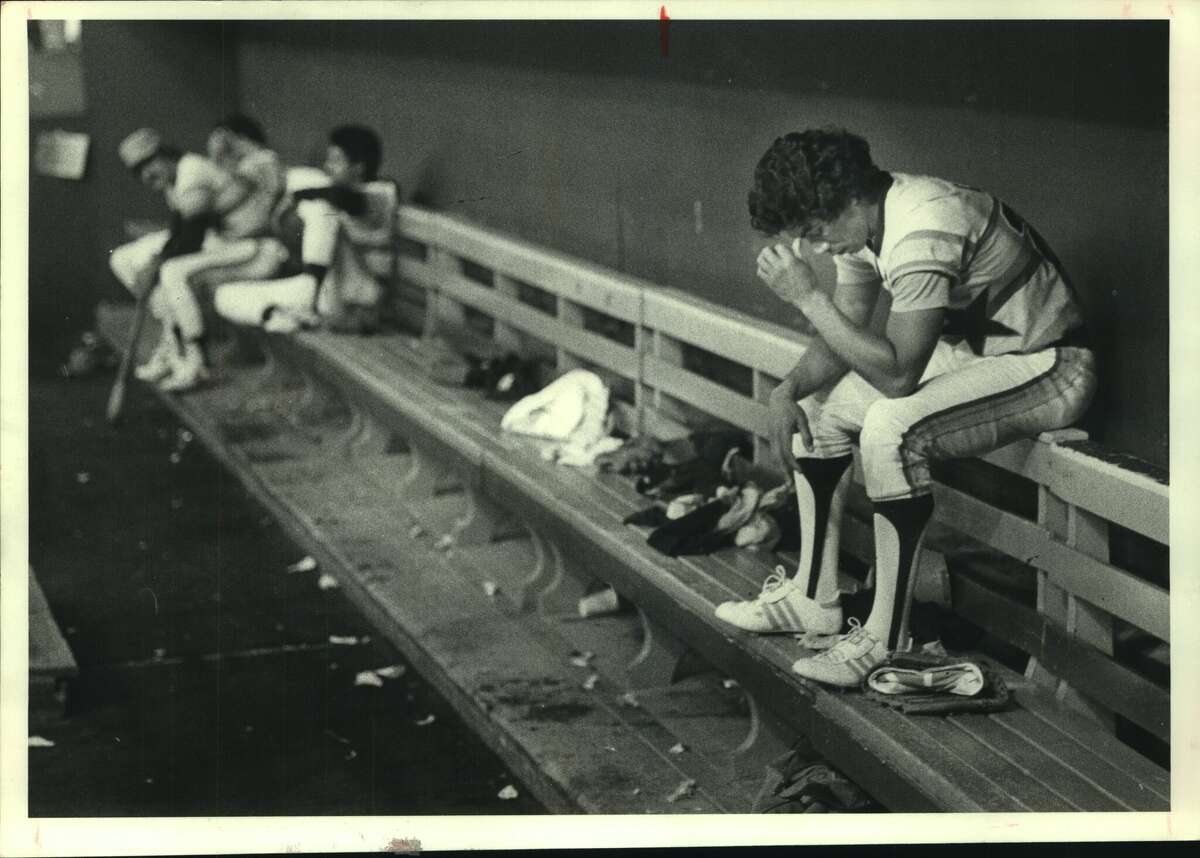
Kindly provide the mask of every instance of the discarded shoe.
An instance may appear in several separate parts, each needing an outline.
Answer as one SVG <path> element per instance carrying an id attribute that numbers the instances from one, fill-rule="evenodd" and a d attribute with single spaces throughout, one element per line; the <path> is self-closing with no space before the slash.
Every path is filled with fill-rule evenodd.
<path id="1" fill-rule="evenodd" d="M 159 383 L 160 389 L 167 392 L 181 393 L 191 390 L 201 385 L 209 379 L 209 372 L 200 360 L 189 360 L 176 365 L 168 376 Z"/>
<path id="2" fill-rule="evenodd" d="M 792 579 L 787 576 L 783 566 L 778 566 L 764 582 L 759 596 L 752 600 L 723 603 L 716 608 L 717 618 L 746 631 L 758 633 L 796 633 L 811 632 L 831 634 L 841 629 L 843 617 L 840 602 L 824 605 L 806 597 Z"/>
<path id="3" fill-rule="evenodd" d="M 853 630 L 843 637 L 830 649 L 813 656 L 797 660 L 793 665 L 793 671 L 803 677 L 827 684 L 845 687 L 857 687 L 874 668 L 884 661 L 888 654 L 885 642 L 877 639 L 853 617 L 850 622 Z"/>
<path id="4" fill-rule="evenodd" d="M 134 374 L 137 379 L 146 382 L 157 382 L 171 374 L 173 366 L 171 353 L 172 349 L 170 341 L 164 338 L 157 346 L 149 359 L 134 370 Z"/>

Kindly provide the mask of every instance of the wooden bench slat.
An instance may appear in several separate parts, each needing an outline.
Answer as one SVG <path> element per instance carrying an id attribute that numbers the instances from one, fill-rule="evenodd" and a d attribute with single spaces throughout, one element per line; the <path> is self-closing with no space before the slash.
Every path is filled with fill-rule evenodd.
<path id="1" fill-rule="evenodd" d="M 1054 733 L 1058 736 L 1056 746 L 1068 753 L 1079 753 L 1080 749 L 1123 773 L 1136 783 L 1135 791 L 1125 793 L 1129 798 L 1138 800 L 1138 807 L 1147 809 L 1147 797 L 1169 804 L 1171 796 L 1170 773 L 1123 744 L 1113 742 L 1111 735 L 1092 720 L 1076 712 L 1063 709 L 1049 696 L 1029 685 L 1012 689 L 1019 708 L 1050 729 L 1047 740 L 1053 742 Z M 1096 768 L 1107 784 L 1111 782 L 1109 775 Z"/>
<path id="2" fill-rule="evenodd" d="M 762 321 L 751 322 L 749 318 L 730 310 L 714 315 L 711 306 L 699 305 L 667 290 L 657 289 L 646 294 L 645 319 L 646 326 L 746 366 L 762 370 L 773 376 L 782 378 L 794 367 L 806 348 L 806 341 L 799 335 Z"/>
<path id="3" fill-rule="evenodd" d="M 1046 571 L 1052 582 L 1165 641 L 1170 641 L 1169 592 L 1126 571 L 1087 556 L 1054 539 L 1036 524 L 988 505 L 960 491 L 941 485 L 935 485 L 935 513 L 939 521 L 981 541 L 1002 552 Z"/>
<path id="4" fill-rule="evenodd" d="M 904 772 L 907 777 L 920 783 L 922 789 L 938 803 L 939 809 L 953 809 L 957 812 L 1011 811 L 1023 809 L 1013 798 L 961 757 L 933 740 L 911 719 L 864 700 L 858 695 L 819 696 L 814 706 L 820 716 L 812 718 L 809 734 L 815 745 L 824 749 L 839 768 L 859 754 L 867 753 L 879 759 L 890 772 Z M 839 724 L 846 737 L 827 736 L 833 723 Z M 913 809 L 900 805 L 890 805 L 894 809 Z"/>
<path id="5" fill-rule="evenodd" d="M 950 759 L 941 761 L 940 768 L 965 770 L 969 775 L 958 774 L 958 778 L 971 785 L 971 790 L 981 790 L 978 798 L 986 801 L 985 810 L 1066 811 L 1074 809 L 1070 804 L 1023 771 L 969 735 L 955 728 L 944 718 L 928 716 L 914 716 L 903 720 L 917 734 L 907 740 L 921 747 L 923 755 L 932 750 Z M 871 704 L 881 709 L 880 704 Z"/>
<path id="6" fill-rule="evenodd" d="M 1019 734 L 1006 730 L 990 718 L 950 716 L 947 721 L 984 745 L 1070 804 L 1075 810 L 1124 810 L 1129 809 L 1106 791 L 1098 789 L 1088 780 L 1037 745 L 1029 743 Z"/>
<path id="7" fill-rule="evenodd" d="M 530 283 L 592 306 L 585 296 L 574 297 L 561 289 L 562 283 L 577 278 L 600 282 L 629 297 L 624 313 L 612 313 L 633 323 L 638 320 L 637 301 L 644 301 L 643 324 L 775 377 L 784 376 L 803 352 L 804 339 L 791 330 L 714 305 L 677 290 L 662 287 L 514 239 L 454 217 L 407 206 L 402 208 L 400 231 L 408 237 L 449 247 L 470 247 L 481 263 L 488 265 L 487 253 L 502 252 L 550 266 L 554 272 L 550 280 L 539 284 L 537 265 L 523 271 Z M 980 457 L 1004 469 L 1048 485 L 1061 498 L 1159 542 L 1168 545 L 1168 488 L 1142 475 L 1104 463 L 1076 451 L 1038 441 L 1024 441 Z M 642 299 L 632 297 L 638 291 L 644 291 Z"/>
<path id="8" fill-rule="evenodd" d="M 1080 690 L 1104 701 L 1115 711 L 1164 740 L 1170 739 L 1170 695 L 1148 679 L 1074 638 L 1062 628 L 1028 608 L 1008 599 L 973 581 L 969 575 L 957 574 L 951 580 L 955 611 L 978 626 L 1037 658 L 1052 672 L 1067 679 Z"/>
<path id="9" fill-rule="evenodd" d="M 1027 806 L 1040 810 L 1116 804 L 1113 793 L 1095 787 L 1103 769 L 1089 757 L 1084 771 L 998 722 L 968 732 L 946 720 L 905 716 L 853 694 L 829 689 L 796 677 L 789 668 L 800 650 L 793 640 L 740 634 L 714 618 L 712 608 L 727 596 L 735 571 L 753 578 L 765 571 L 762 557 L 709 557 L 693 561 L 664 558 L 648 547 L 642 535 L 619 521 L 642 500 L 613 480 L 596 480 L 586 473 L 541 460 L 538 443 L 501 436 L 496 425 L 505 405 L 486 401 L 477 393 L 450 392 L 418 374 L 406 351 L 412 340 L 369 340 L 305 334 L 286 352 L 363 404 L 401 434 L 437 452 L 449 470 L 477 475 L 481 485 L 530 526 L 552 536 L 564 554 L 582 562 L 585 572 L 611 582 L 647 614 L 778 711 L 785 721 L 815 738 L 820 750 L 893 809 L 1009 810 Z M 1048 713 L 1057 711 L 1043 694 L 1031 694 Z M 1095 746 L 1121 748 L 1111 736 L 1096 740 Z"/>
<path id="10" fill-rule="evenodd" d="M 766 410 L 763 405 L 689 371 L 652 356 L 644 358 L 643 375 L 645 384 L 658 389 L 690 405 L 700 408 L 726 422 L 752 433 L 759 432 L 766 422 Z"/>
<path id="11" fill-rule="evenodd" d="M 712 592 L 713 582 L 702 588 L 699 580 L 691 580 L 686 585 L 689 596 L 692 601 L 706 589 L 710 593 L 708 597 L 701 596 L 703 603 L 694 604 L 688 614 L 709 616 L 714 603 L 722 594 Z M 1005 761 L 994 761 L 988 764 L 991 774 L 999 778 L 1002 774 L 1001 782 L 1011 784 L 1016 776 L 1016 768 Z M 646 560 L 655 566 L 654 573 L 660 587 L 670 586 L 658 570 L 663 564 L 677 570 L 682 566 L 692 565 L 685 562 L 681 564 L 667 560 L 657 561 L 651 557 Z M 770 641 L 759 638 L 750 638 L 744 641 L 747 646 L 764 649 L 780 649 L 786 654 L 787 648 Z M 1035 786 L 1033 791 L 1042 790 L 1044 794 L 1038 794 L 1048 801 L 1059 803 L 1052 805 L 1067 810 L 1070 806 L 1041 786 Z M 794 648 L 791 653 L 775 657 L 782 661 L 784 669 L 796 655 Z M 550 489 L 549 483 L 555 475 L 551 473 L 543 477 L 539 476 L 537 484 Z M 573 483 L 579 481 L 579 474 L 567 474 L 563 479 Z M 635 542 L 634 546 L 644 555 L 648 553 L 646 547 Z M 604 528 L 607 534 L 614 535 L 614 526 L 610 525 Z M 573 497 L 569 503 L 573 509 L 579 501 Z M 624 590 L 626 581 L 622 581 L 618 586 L 618 590 Z M 896 724 L 890 724 L 888 729 L 895 730 Z M 588 516 L 588 521 L 595 521 L 595 516 Z M 634 593 L 639 598 L 645 598 L 641 593 Z M 952 744 L 956 741 L 951 738 L 947 740 Z M 1039 810 L 1045 806 L 1038 803 Z M 1000 801 L 998 792 L 995 800 Z M 959 751 L 963 747 L 959 742 Z"/>
<path id="12" fill-rule="evenodd" d="M 1082 744 L 1035 715 L 1025 707 L 1027 699 L 1021 698 L 1022 706 L 1001 714 L 990 716 L 996 724 L 1020 737 L 1022 741 L 1035 745 L 1045 754 L 1076 772 L 1095 787 L 1123 805 L 1126 809 L 1135 810 L 1145 806 L 1148 792 L 1155 792 L 1146 786 L 1144 780 L 1139 780 L 1128 774 L 1128 769 L 1114 764 L 1111 753 L 1102 757 L 1092 745 Z M 1161 810 L 1169 810 L 1169 800 L 1161 801 Z"/>
<path id="13" fill-rule="evenodd" d="M 1063 446 L 1024 439 L 978 457 L 1005 470 L 1044 485 L 1061 499 L 1165 545 L 1169 545 L 1169 487 L 1143 475 L 1124 470 Z"/>
<path id="14" fill-rule="evenodd" d="M 464 258 L 513 278 L 630 322 L 638 322 L 641 310 L 640 290 L 648 286 L 627 275 L 618 275 L 611 271 L 541 247 L 443 215 L 438 218 L 435 227 L 414 229 L 414 237 L 420 235 L 424 241 L 435 244 L 458 258 Z M 402 223 L 406 227 L 412 222 L 406 218 Z"/>
<path id="15" fill-rule="evenodd" d="M 521 304 L 512 302 L 467 278 L 429 271 L 417 264 L 405 267 L 405 275 L 419 282 L 423 280 L 437 281 L 445 293 L 491 315 L 499 321 L 544 340 L 584 359 L 631 379 L 638 377 L 638 360 L 634 350 L 590 331 L 568 324 Z"/>

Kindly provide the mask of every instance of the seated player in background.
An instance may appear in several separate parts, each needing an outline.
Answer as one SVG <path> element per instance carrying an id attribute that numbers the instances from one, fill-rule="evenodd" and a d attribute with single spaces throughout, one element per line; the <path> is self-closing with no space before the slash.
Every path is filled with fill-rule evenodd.
<path id="1" fill-rule="evenodd" d="M 287 256 L 281 243 L 269 236 L 270 214 L 282 188 L 282 173 L 276 156 L 261 145 L 262 132 L 245 117 L 235 117 L 218 126 L 229 139 L 223 153 L 234 172 L 222 168 L 212 159 L 164 145 L 153 129 L 136 130 L 120 146 L 122 161 L 148 186 L 165 194 L 173 221 L 171 229 L 148 235 L 112 251 L 111 265 L 118 278 L 132 289 L 156 287 L 150 299 L 152 311 L 162 324 L 162 337 L 150 360 L 135 371 L 139 379 L 158 382 L 164 390 L 185 391 L 208 377 L 204 347 L 205 327 L 201 308 L 193 289 L 193 279 L 204 275 L 210 284 L 225 279 L 273 273 Z"/>
<path id="2" fill-rule="evenodd" d="M 295 171 L 302 179 L 289 188 L 283 207 L 292 208 L 301 223 L 301 271 L 293 276 L 271 280 L 231 282 L 220 287 L 214 296 L 217 312 L 230 321 L 245 325 L 261 325 L 270 332 L 287 333 L 324 323 L 334 327 L 362 330 L 371 328 L 383 290 L 369 269 L 359 248 L 370 245 L 385 246 L 391 241 L 394 216 L 398 202 L 394 182 L 376 180 L 382 154 L 378 134 L 365 127 L 348 125 L 335 128 L 329 137 L 322 179 L 313 177 L 311 171 Z"/>
<path id="3" fill-rule="evenodd" d="M 796 576 L 772 575 L 756 600 L 719 605 L 717 617 L 748 631 L 837 633 L 843 620 L 838 590 L 838 530 L 853 441 L 859 442 L 868 497 L 873 501 L 877 582 L 870 616 L 827 651 L 795 661 L 794 670 L 802 676 L 840 686 L 855 686 L 889 653 L 909 646 L 907 623 L 921 542 L 933 510 L 930 461 L 979 455 L 1019 438 L 1070 425 L 1081 417 L 1095 392 L 1096 375 L 1078 303 L 1063 268 L 1040 235 L 1003 202 L 982 191 L 933 177 L 882 171 L 872 162 L 866 140 L 839 129 L 794 132 L 776 140 L 758 163 L 748 205 L 754 228 L 781 241 L 764 247 L 757 259 L 757 275 L 778 295 L 801 310 L 815 330 L 808 350 L 769 398 L 770 431 L 787 471 L 794 474 L 800 510 L 802 547 Z M 821 290 L 806 256 L 831 253 L 837 274 L 832 297 Z M 891 297 L 884 330 L 869 324 L 883 291 Z"/>

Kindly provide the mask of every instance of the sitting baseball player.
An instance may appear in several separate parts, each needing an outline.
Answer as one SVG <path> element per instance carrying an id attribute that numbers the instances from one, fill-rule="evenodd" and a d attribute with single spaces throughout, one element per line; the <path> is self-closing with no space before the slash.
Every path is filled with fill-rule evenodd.
<path id="1" fill-rule="evenodd" d="M 930 461 L 979 455 L 1019 438 L 1074 424 L 1088 407 L 1096 385 L 1095 364 L 1076 297 L 1061 265 L 1039 234 L 1003 202 L 985 192 L 938 178 L 882 171 L 872 161 L 866 141 L 841 129 L 794 132 L 776 140 L 758 163 L 748 204 L 753 227 L 776 240 L 758 254 L 757 274 L 779 297 L 799 308 L 815 330 L 807 351 L 769 397 L 770 430 L 786 470 L 794 474 L 800 510 L 802 549 L 796 574 L 771 576 L 755 600 L 720 604 L 717 617 L 747 631 L 837 633 L 843 626 L 837 578 L 839 520 L 854 440 L 859 443 L 867 493 L 872 502 L 876 558 L 874 604 L 864 625 L 851 619 L 851 630 L 830 649 L 794 662 L 795 673 L 824 683 L 853 687 L 890 652 L 908 648 L 908 615 L 920 544 L 932 513 Z M 831 296 L 819 288 L 809 260 L 814 253 L 832 255 L 837 282 Z M 870 324 L 882 291 L 890 301 L 885 324 Z"/>
<path id="2" fill-rule="evenodd" d="M 151 310 L 162 324 L 162 337 L 150 360 L 135 371 L 139 379 L 158 382 L 163 389 L 178 392 L 192 388 L 208 377 L 203 344 L 205 329 L 201 308 L 193 288 L 195 278 L 206 278 L 210 283 L 237 277 L 270 275 L 287 257 L 281 242 L 268 235 L 270 216 L 282 188 L 282 172 L 276 155 L 263 147 L 261 129 L 243 117 L 234 117 L 218 125 L 212 134 L 223 142 L 215 148 L 232 170 L 224 169 L 215 160 L 167 146 L 153 129 L 138 129 L 121 143 L 120 158 L 147 186 L 163 192 L 173 216 L 171 229 L 150 234 L 112 251 L 111 267 L 121 281 L 136 291 L 135 283 L 158 284 L 150 296 Z"/>
<path id="3" fill-rule="evenodd" d="M 282 208 L 292 209 L 301 222 L 301 273 L 278 279 L 226 283 L 214 294 L 217 313 L 241 325 L 261 325 L 270 332 L 283 333 L 370 313 L 377 307 L 383 291 L 364 258 L 362 247 L 388 245 L 391 239 L 394 215 L 398 202 L 395 183 L 376 179 L 381 157 L 381 142 L 373 130 L 358 126 L 341 126 L 331 131 L 322 175 L 316 171 L 300 169 L 289 171 L 289 189 Z"/>

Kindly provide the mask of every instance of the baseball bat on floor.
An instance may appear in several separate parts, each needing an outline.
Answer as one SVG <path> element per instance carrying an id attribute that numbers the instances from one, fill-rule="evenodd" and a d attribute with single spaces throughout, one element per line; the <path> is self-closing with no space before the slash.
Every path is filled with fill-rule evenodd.
<path id="1" fill-rule="evenodd" d="M 109 423 L 115 425 L 120 419 L 125 397 L 126 389 L 136 356 L 140 338 L 149 306 L 149 296 L 153 289 L 154 283 L 143 283 L 137 299 L 128 345 L 122 359 L 107 403 L 106 416 Z"/>

